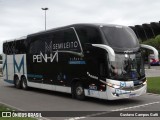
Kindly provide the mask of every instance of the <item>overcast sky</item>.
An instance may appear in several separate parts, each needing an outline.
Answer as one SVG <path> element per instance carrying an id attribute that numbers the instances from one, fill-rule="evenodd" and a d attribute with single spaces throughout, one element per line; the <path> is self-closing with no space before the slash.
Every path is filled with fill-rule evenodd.
<path id="1" fill-rule="evenodd" d="M 67 25 L 75 23 L 100 23 L 115 24 L 131 26 L 138 24 L 140 24 L 160 21 L 160 0 L 0 0 L 0 53 L 2 53 L 2 42 L 6 40 L 20 37 L 28 34 L 33 33 L 44 30 L 44 11 L 41 10 L 42 7 L 48 7 L 49 9 L 47 12 L 47 29 L 55 28 L 55 27 Z"/>

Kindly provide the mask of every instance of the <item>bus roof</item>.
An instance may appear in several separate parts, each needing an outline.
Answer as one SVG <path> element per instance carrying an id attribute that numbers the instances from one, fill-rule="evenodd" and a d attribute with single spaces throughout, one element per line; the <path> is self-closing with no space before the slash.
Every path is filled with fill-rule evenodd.
<path id="1" fill-rule="evenodd" d="M 61 27 L 59 27 L 51 29 L 44 31 L 36 32 L 38 33 L 29 34 L 28 37 L 36 36 L 42 34 L 50 33 L 54 31 L 63 29 L 71 27 L 77 27 L 82 26 L 86 27 L 84 26 L 88 27 L 87 26 L 93 27 L 97 27 L 98 28 L 103 26 L 114 27 L 125 27 L 127 26 L 119 25 L 109 24 L 95 23 L 81 23 L 77 24 L 74 24 Z"/>
<path id="2" fill-rule="evenodd" d="M 18 38 L 7 40 L 3 41 L 3 43 L 14 41 L 23 40 L 27 39 L 27 36 L 23 36 Z"/>
<path id="3" fill-rule="evenodd" d="M 127 26 L 120 25 L 110 24 L 96 23 L 80 23 L 78 24 L 74 24 L 61 27 L 59 27 L 51 29 L 45 31 L 41 31 L 36 33 L 30 34 L 26 36 L 21 37 L 14 39 L 4 41 L 3 43 L 13 41 L 15 41 L 27 39 L 27 37 L 31 37 L 44 34 L 53 32 L 54 31 L 63 29 L 71 27 L 77 27 L 81 26 L 86 27 L 84 26 L 89 27 L 87 26 L 93 27 L 97 27 L 98 28 L 103 26 L 114 27 L 125 27 Z"/>

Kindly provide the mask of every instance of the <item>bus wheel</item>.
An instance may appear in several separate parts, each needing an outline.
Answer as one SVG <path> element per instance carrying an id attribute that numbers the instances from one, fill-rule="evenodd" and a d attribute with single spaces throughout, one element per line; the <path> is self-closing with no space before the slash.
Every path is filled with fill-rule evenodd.
<path id="1" fill-rule="evenodd" d="M 14 84 L 16 88 L 20 89 L 21 87 L 21 81 L 20 80 L 16 75 L 14 79 Z"/>
<path id="2" fill-rule="evenodd" d="M 82 83 L 78 82 L 75 84 L 74 91 L 75 97 L 80 100 L 84 100 L 85 99 L 84 90 Z"/>
<path id="3" fill-rule="evenodd" d="M 27 81 L 25 77 L 22 77 L 22 89 L 27 90 L 28 88 Z"/>

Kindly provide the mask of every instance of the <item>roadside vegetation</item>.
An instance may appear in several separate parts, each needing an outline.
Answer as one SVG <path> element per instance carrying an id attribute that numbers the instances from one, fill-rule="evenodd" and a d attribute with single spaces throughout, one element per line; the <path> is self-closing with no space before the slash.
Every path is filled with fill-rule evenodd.
<path id="1" fill-rule="evenodd" d="M 28 118 L 14 117 L 1 117 L 2 113 L 1 112 L 10 112 L 15 111 L 15 110 L 5 106 L 5 105 L 0 104 L 0 115 L 1 113 L 0 118 L 0 120 L 37 120 L 34 118 Z"/>
<path id="2" fill-rule="evenodd" d="M 150 93 L 160 94 L 160 77 L 148 77 L 147 79 L 148 87 L 147 85 L 148 89 L 147 87 L 147 92 Z"/>
<path id="3" fill-rule="evenodd" d="M 0 111 L 14 111 L 14 110 L 10 108 L 0 104 Z"/>
<path id="4" fill-rule="evenodd" d="M 141 43 L 144 44 L 150 45 L 156 48 L 159 52 L 160 55 L 160 35 L 158 35 L 154 38 L 150 39 L 143 42 Z"/>
<path id="5" fill-rule="evenodd" d="M 158 35 L 154 38 L 150 39 L 143 42 L 141 43 L 145 44 L 150 45 L 154 47 L 158 50 L 160 50 L 160 35 Z"/>

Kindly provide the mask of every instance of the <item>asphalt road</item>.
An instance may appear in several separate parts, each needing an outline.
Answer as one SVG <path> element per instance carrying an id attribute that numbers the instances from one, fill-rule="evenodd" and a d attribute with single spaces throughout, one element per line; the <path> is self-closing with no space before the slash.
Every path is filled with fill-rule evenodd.
<path id="1" fill-rule="evenodd" d="M 150 94 L 146 94 L 136 98 L 119 100 L 113 101 L 109 101 L 91 98 L 87 98 L 85 101 L 81 101 L 77 100 L 71 98 L 71 95 L 67 94 L 50 91 L 35 89 L 31 89 L 28 91 L 18 89 L 14 88 L 11 84 L 4 82 L 1 78 L 0 80 L 0 103 L 2 103 L 10 106 L 19 110 L 26 111 L 97 111 L 95 115 L 95 113 L 92 113 L 86 112 L 82 115 L 86 117 L 55 117 L 43 118 L 41 119 L 58 120 L 78 120 L 82 119 L 87 120 L 94 120 L 101 119 L 99 120 L 114 119 L 121 119 L 126 120 L 129 118 L 125 117 L 119 117 L 121 118 L 115 117 L 110 117 L 112 118 L 106 117 L 100 117 L 103 116 L 108 115 L 112 113 L 114 112 L 112 111 L 160 111 L 160 95 Z M 160 118 L 155 117 L 151 120 L 157 119 L 158 120 Z M 129 119 L 138 119 L 140 118 L 135 118 L 133 117 Z M 152 119 L 150 118 L 145 118 L 145 120 L 148 119 Z M 142 116 L 140 119 L 143 120 Z M 105 113 L 101 111 L 106 111 Z M 78 113 L 78 115 L 80 114 L 82 113 Z M 52 113 L 55 114 L 57 113 Z"/>

